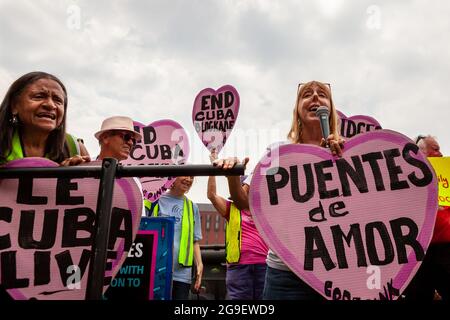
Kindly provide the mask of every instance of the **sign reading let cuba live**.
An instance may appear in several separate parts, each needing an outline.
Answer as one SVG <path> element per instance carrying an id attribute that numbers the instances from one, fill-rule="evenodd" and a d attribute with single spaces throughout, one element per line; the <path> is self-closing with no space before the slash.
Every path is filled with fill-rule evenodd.
<path id="1" fill-rule="evenodd" d="M 268 245 L 288 266 L 295 273 L 323 296 L 329 299 L 395 299 L 403 292 L 422 262 L 431 239 L 437 210 L 437 178 L 428 160 L 411 140 L 402 134 L 387 130 L 358 134 L 345 143 L 343 157 L 334 157 L 328 149 L 312 145 L 292 144 L 282 145 L 270 151 L 273 158 L 268 166 L 266 159 L 256 166 L 250 188 L 250 207 L 259 231 Z"/>
<path id="2" fill-rule="evenodd" d="M 2 285 L 14 299 L 35 299 L 42 300 L 53 299 L 70 300 L 75 299 L 80 300 L 85 298 L 89 266 L 93 241 L 99 179 L 88 178 L 80 179 L 64 178 L 50 179 L 34 178 L 28 175 L 17 179 L 0 179 L 0 280 Z M 104 283 L 104 291 L 106 289 L 124 261 L 136 235 L 142 212 L 142 194 L 138 185 L 133 178 L 115 180 L 109 241 L 107 251 L 107 262 Z M 5 167 L 59 167 L 57 163 L 41 158 L 25 158 L 9 162 Z"/>

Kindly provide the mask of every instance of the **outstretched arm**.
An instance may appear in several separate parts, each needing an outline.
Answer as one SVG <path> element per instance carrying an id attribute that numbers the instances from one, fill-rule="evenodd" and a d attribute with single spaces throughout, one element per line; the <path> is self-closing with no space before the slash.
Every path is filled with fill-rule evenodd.
<path id="1" fill-rule="evenodd" d="M 217 196 L 216 187 L 216 180 L 214 176 L 210 176 L 208 179 L 207 194 L 208 199 L 209 199 L 215 208 L 219 213 L 222 217 L 226 217 L 227 213 L 227 206 L 226 199 L 218 195 Z M 213 164 L 216 159 L 217 161 L 217 154 L 215 149 L 212 149 L 210 156 L 210 160 Z"/>
<path id="2" fill-rule="evenodd" d="M 239 176 L 227 176 L 230 194 L 233 201 L 236 207 L 241 210 L 248 209 L 249 207 L 248 195 L 249 189 L 247 185 L 242 186 L 240 180 Z M 237 164 L 242 163 L 245 167 L 250 159 L 247 157 L 241 162 L 237 157 L 231 157 L 233 158 L 222 159 L 214 161 L 214 165 L 215 165 L 224 169 L 229 169 L 233 168 Z"/>
<path id="3" fill-rule="evenodd" d="M 226 178 L 228 179 L 228 181 L 229 189 L 231 197 L 236 207 L 240 210 L 247 210 L 249 207 L 249 200 L 248 196 L 249 190 L 249 186 L 245 184 L 246 185 L 241 185 L 241 183 L 239 177 L 235 176 L 230 176 Z"/>
<path id="4" fill-rule="evenodd" d="M 222 217 L 226 217 L 227 213 L 227 204 L 226 199 L 216 194 L 216 180 L 214 176 L 210 176 L 208 179 L 208 183 L 207 196 L 215 208 L 219 213 Z"/>
<path id="5" fill-rule="evenodd" d="M 80 149 L 80 155 L 76 155 L 72 157 L 66 159 L 59 164 L 62 166 L 73 166 L 81 164 L 86 162 L 90 162 L 91 161 L 90 156 L 83 142 L 79 139 L 77 141 L 79 145 Z"/>
<path id="6" fill-rule="evenodd" d="M 80 155 L 82 156 L 86 156 L 90 157 L 90 156 L 86 147 L 82 141 L 78 140 L 78 141 L 80 148 Z"/>

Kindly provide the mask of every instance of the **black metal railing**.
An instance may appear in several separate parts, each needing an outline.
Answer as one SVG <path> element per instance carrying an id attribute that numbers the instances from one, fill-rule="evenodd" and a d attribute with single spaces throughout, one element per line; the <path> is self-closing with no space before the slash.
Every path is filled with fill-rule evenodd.
<path id="1" fill-rule="evenodd" d="M 0 168 L 0 179 L 8 179 L 19 178 L 25 175 L 31 176 L 34 178 L 56 178 L 60 177 L 69 178 L 99 178 L 100 180 L 98 193 L 91 259 L 88 273 L 86 294 L 85 296 L 86 300 L 101 300 L 103 297 L 103 284 L 107 258 L 106 254 L 107 250 L 110 229 L 112 200 L 114 188 L 114 179 L 124 177 L 166 177 L 189 176 L 231 176 L 244 175 L 245 165 L 237 165 L 232 169 L 225 170 L 211 165 L 174 165 L 124 166 L 120 165 L 116 159 L 110 158 L 104 158 L 101 166 L 90 166 L 30 168 Z"/>

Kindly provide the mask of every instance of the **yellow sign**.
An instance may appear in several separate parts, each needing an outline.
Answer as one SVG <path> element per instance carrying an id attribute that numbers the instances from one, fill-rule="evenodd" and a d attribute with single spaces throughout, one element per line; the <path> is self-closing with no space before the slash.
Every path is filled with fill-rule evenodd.
<path id="1" fill-rule="evenodd" d="M 450 187 L 449 183 L 450 179 L 450 157 L 428 157 L 428 159 L 434 168 L 439 185 L 439 206 L 450 206 Z"/>

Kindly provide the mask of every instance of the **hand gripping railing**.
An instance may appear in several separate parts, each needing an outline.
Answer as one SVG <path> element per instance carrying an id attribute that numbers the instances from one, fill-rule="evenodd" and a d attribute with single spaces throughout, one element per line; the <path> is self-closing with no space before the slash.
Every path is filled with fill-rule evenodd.
<path id="1" fill-rule="evenodd" d="M 245 166 L 241 164 L 235 166 L 234 168 L 225 170 L 211 165 L 175 165 L 121 166 L 115 158 L 104 158 L 101 166 L 48 167 L 30 168 L 0 168 L 0 179 L 8 179 L 19 178 L 24 175 L 33 176 L 33 178 L 56 178 L 60 177 L 73 178 L 100 178 L 99 190 L 97 200 L 96 214 L 95 221 L 91 260 L 88 274 L 86 294 L 86 300 L 99 300 L 103 299 L 103 287 L 104 277 L 107 259 L 107 248 L 110 229 L 112 202 L 114 187 L 114 179 L 124 177 L 166 177 L 189 176 L 231 176 L 244 175 Z"/>

